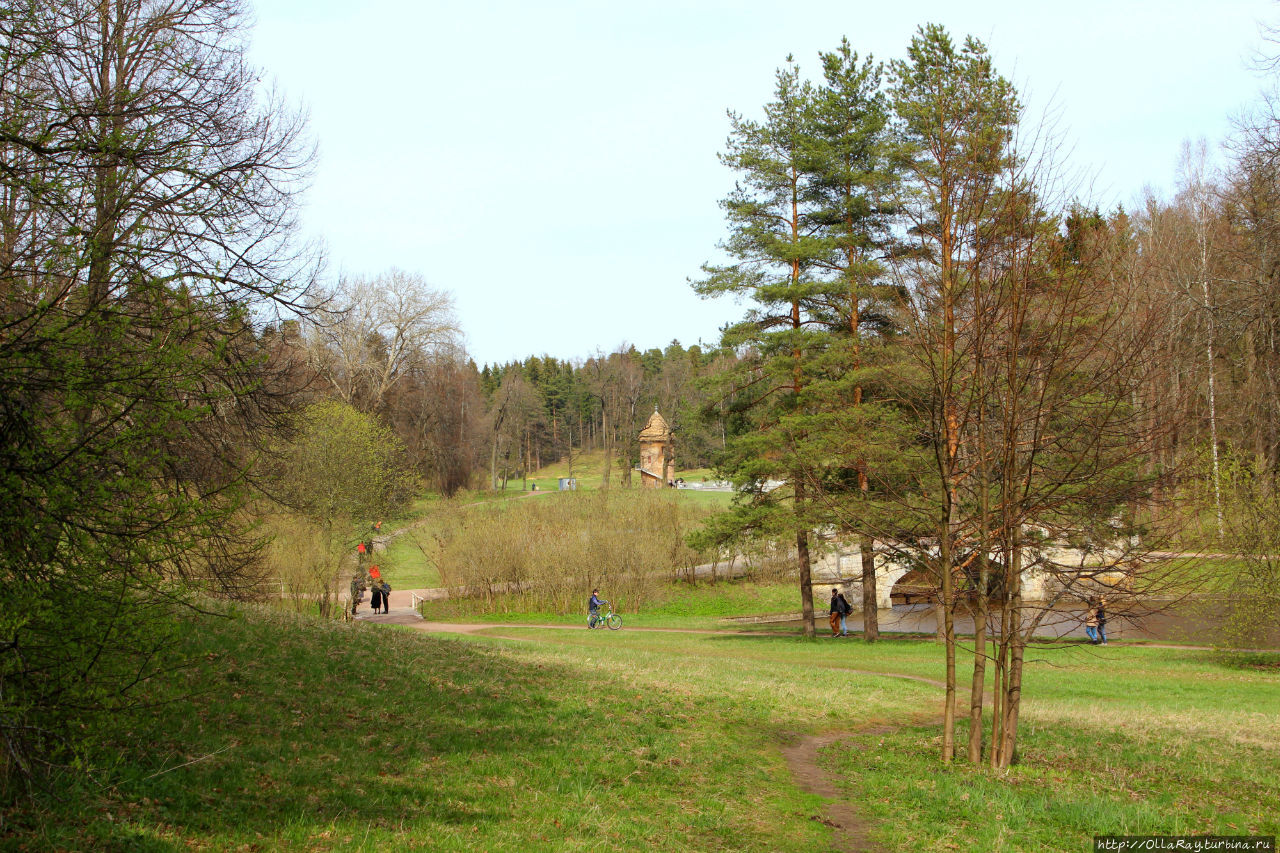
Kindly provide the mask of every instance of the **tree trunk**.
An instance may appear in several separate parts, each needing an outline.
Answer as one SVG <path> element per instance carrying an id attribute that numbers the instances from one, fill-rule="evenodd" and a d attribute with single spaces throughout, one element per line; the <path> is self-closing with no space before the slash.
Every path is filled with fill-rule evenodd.
<path id="1" fill-rule="evenodd" d="M 608 428 L 606 408 L 602 402 L 601 425 L 601 438 L 604 450 L 604 457 L 602 477 L 602 488 L 606 491 L 608 491 L 612 464 L 612 448 Z"/>
<path id="2" fill-rule="evenodd" d="M 1020 575 L 1021 571 L 1022 549 L 1014 531 L 1014 544 L 1010 553 L 1010 566 L 1007 576 L 1014 586 L 1006 592 L 1009 598 L 1009 615 L 1007 627 L 1008 665 L 1004 695 L 1002 734 L 997 767 L 1006 768 L 1012 764 L 1016 751 L 1018 718 L 1020 709 L 1022 668 L 1025 650 L 1025 641 L 1022 636 Z"/>
<path id="3" fill-rule="evenodd" d="M 957 684 L 956 673 L 956 656 L 954 622 L 954 599 L 951 546 L 944 543 L 942 562 L 942 587 L 940 603 L 945 647 L 945 691 L 943 717 L 942 760 L 949 764 L 954 758 L 955 742 L 955 715 Z"/>
<path id="4" fill-rule="evenodd" d="M 498 481 L 496 467 L 498 443 L 498 437 L 495 431 L 491 450 L 490 471 L 490 489 L 496 491 L 498 487 Z"/>
<path id="5" fill-rule="evenodd" d="M 800 578 L 800 589 L 802 597 L 802 617 L 804 629 L 804 636 L 811 638 L 816 637 L 809 548 L 808 544 L 808 530 L 801 529 L 797 531 L 796 540 Z"/>
<path id="6" fill-rule="evenodd" d="M 869 536 L 863 535 L 860 539 L 860 551 L 862 571 L 862 601 L 864 636 L 864 642 L 875 642 L 878 637 L 878 602 L 874 547 L 874 540 Z"/>
<path id="7" fill-rule="evenodd" d="M 986 633 L 987 609 L 985 590 L 980 588 L 977 593 L 978 604 L 974 616 L 975 625 L 974 648 L 974 667 L 971 686 L 968 751 L 969 762 L 979 765 L 982 757 L 982 738 L 983 732 L 982 717 L 984 696 L 987 650 L 987 637 Z M 984 564 L 981 573 L 985 579 L 987 569 Z"/>

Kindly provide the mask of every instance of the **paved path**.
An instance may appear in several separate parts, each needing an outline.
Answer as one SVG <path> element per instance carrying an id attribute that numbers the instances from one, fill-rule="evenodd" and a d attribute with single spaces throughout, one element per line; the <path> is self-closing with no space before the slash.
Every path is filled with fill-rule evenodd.
<path id="1" fill-rule="evenodd" d="M 404 592 L 404 605 L 396 605 L 396 592 L 392 592 L 392 608 L 388 614 L 372 615 L 366 604 L 356 618 L 363 622 L 400 625 L 431 633 L 476 634 L 511 629 L 586 631 L 585 624 L 436 622 L 424 620 L 408 603 L 409 592 Z M 711 636 L 730 636 L 763 639 L 781 637 L 788 638 L 795 635 L 788 633 L 770 633 L 725 629 L 707 629 L 648 627 L 624 627 L 624 631 L 662 633 Z M 1113 641 L 1106 647 L 1123 648 L 1127 647 L 1201 651 L 1214 651 L 1213 646 L 1146 643 L 1132 643 Z M 835 638 L 820 629 L 816 639 L 860 641 L 859 637 Z M 919 677 L 902 675 L 896 676 L 941 686 L 941 682 Z M 856 670 L 847 670 L 852 673 L 893 676 L 889 673 Z M 1280 649 L 1239 649 L 1231 651 L 1256 652 L 1276 652 Z M 519 637 L 500 637 L 504 639 L 528 639 Z M 1089 645 L 1088 641 L 1082 640 L 1077 645 Z M 933 642 L 932 636 L 920 642 Z"/>

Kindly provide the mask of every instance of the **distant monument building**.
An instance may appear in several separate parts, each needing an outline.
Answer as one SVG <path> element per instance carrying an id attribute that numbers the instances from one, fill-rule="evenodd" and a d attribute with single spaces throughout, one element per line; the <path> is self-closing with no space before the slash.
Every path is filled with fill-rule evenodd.
<path id="1" fill-rule="evenodd" d="M 673 435 L 671 429 L 655 407 L 655 411 L 639 435 L 641 487 L 658 489 L 667 487 L 672 484 L 675 470 Z"/>

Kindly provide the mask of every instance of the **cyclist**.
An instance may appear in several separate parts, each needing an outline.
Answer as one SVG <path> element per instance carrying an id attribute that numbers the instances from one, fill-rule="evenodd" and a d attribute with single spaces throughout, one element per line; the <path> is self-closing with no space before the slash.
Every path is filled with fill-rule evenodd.
<path id="1" fill-rule="evenodd" d="M 598 597 L 598 589 L 594 589 L 588 603 L 589 609 L 589 616 L 588 627 L 592 628 L 600 618 L 599 610 L 602 604 L 608 603 Z"/>

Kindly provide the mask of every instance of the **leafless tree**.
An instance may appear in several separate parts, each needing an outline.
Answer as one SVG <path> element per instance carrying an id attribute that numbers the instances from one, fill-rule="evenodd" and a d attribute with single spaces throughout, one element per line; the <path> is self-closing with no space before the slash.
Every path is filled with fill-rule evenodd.
<path id="1" fill-rule="evenodd" d="M 385 412 L 389 394 L 418 366 L 435 353 L 455 347 L 459 331 L 453 312 L 452 296 L 429 286 L 421 275 L 393 268 L 375 277 L 350 276 L 342 278 L 322 313 L 318 313 L 310 330 L 313 362 L 341 400 L 369 412 Z"/>

